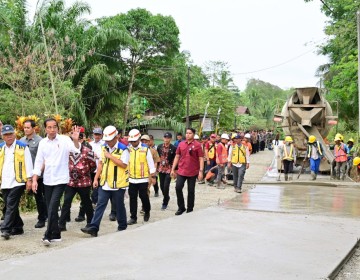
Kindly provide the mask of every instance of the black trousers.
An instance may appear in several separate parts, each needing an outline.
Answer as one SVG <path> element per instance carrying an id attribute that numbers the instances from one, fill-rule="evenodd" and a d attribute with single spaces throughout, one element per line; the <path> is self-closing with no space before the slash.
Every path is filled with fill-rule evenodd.
<path id="1" fill-rule="evenodd" d="M 130 217 L 135 220 L 137 220 L 138 200 L 138 195 L 142 201 L 142 205 L 145 213 L 149 213 L 151 209 L 150 200 L 148 194 L 148 182 L 144 182 L 146 183 L 140 183 L 134 184 L 136 183 L 130 183 L 128 193 L 129 193 L 130 211 L 131 216 Z"/>
<path id="2" fill-rule="evenodd" d="M 192 211 L 194 207 L 195 197 L 195 187 L 197 176 L 188 177 L 179 175 L 177 175 L 176 186 L 176 190 L 178 209 L 181 210 L 186 210 L 185 205 L 183 193 L 183 189 L 186 181 L 187 181 L 188 190 L 187 205 L 187 209 L 188 211 Z"/>
<path id="3" fill-rule="evenodd" d="M 34 195 L 36 203 L 38 214 L 38 220 L 44 222 L 46 221 L 47 217 L 47 209 L 45 196 L 43 180 L 44 179 L 40 178 L 38 180 L 38 186 L 37 191 Z"/>
<path id="4" fill-rule="evenodd" d="M 2 189 L 2 191 L 4 202 L 5 207 L 6 205 L 6 210 L 4 220 L 1 226 L 1 232 L 6 232 L 11 233 L 12 228 L 13 229 L 22 229 L 24 224 L 20 216 L 19 211 L 19 205 L 21 197 L 24 192 L 25 188 L 25 185 L 21 185 L 23 186 L 19 186 L 9 189 Z"/>
<path id="5" fill-rule="evenodd" d="M 293 173 L 293 163 L 295 162 L 287 160 L 283 160 L 284 172 L 284 174 Z"/>
<path id="6" fill-rule="evenodd" d="M 167 206 L 170 199 L 169 193 L 171 178 L 169 173 L 161 173 L 160 171 L 159 176 L 160 184 L 160 188 L 162 192 L 163 196 L 163 205 Z"/>
<path id="7" fill-rule="evenodd" d="M 66 223 L 66 219 L 70 214 L 71 204 L 74 197 L 77 193 L 78 193 L 81 199 L 82 208 L 86 214 L 87 221 L 88 225 L 91 221 L 93 217 L 94 209 L 93 211 L 92 203 L 90 197 L 91 186 L 85 187 L 76 187 L 66 186 L 65 191 L 64 198 L 64 202 L 61 211 L 61 215 L 59 219 L 59 224 L 61 225 L 65 225 Z"/>
<path id="8" fill-rule="evenodd" d="M 59 218 L 58 211 L 60 204 L 60 200 L 65 189 L 67 185 L 68 184 L 61 184 L 52 186 L 46 185 L 44 185 L 45 192 L 46 204 L 48 208 L 48 220 L 47 229 L 44 237 L 50 240 L 54 238 L 60 238 L 61 236 L 58 224 Z"/>
<path id="9" fill-rule="evenodd" d="M 156 177 L 156 183 L 153 185 L 155 193 L 158 193 L 159 192 L 158 177 Z"/>

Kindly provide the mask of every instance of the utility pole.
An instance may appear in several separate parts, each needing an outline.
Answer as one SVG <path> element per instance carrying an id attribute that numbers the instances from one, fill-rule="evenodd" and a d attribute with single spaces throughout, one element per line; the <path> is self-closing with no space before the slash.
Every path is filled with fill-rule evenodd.
<path id="1" fill-rule="evenodd" d="M 360 137 L 360 10 L 358 10 L 357 13 L 357 30 L 358 48 L 358 118 L 359 116 L 358 125 L 358 140 Z"/>
<path id="2" fill-rule="evenodd" d="M 190 84 L 190 66 L 188 66 L 187 79 L 187 94 L 186 111 L 186 128 L 189 128 L 190 124 L 189 119 L 189 106 Z"/>

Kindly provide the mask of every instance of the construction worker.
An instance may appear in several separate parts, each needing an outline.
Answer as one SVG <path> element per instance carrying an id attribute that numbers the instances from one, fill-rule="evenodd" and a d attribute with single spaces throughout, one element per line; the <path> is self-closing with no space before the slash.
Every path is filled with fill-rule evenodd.
<path id="1" fill-rule="evenodd" d="M 309 159 L 310 161 L 310 167 L 312 180 L 316 180 L 317 175 L 319 170 L 320 162 L 323 157 L 324 152 L 323 148 L 321 144 L 316 138 L 314 135 L 310 135 L 308 140 L 307 151 L 306 156 L 304 160 Z"/>
<path id="2" fill-rule="evenodd" d="M 286 136 L 285 139 L 285 145 L 281 146 L 280 149 L 280 153 L 279 157 L 281 157 L 283 164 L 285 179 L 285 181 L 292 180 L 292 177 L 293 167 L 296 162 L 296 153 L 295 148 L 293 144 L 293 140 L 291 136 Z M 291 176 L 288 176 L 290 172 Z"/>
<path id="3" fill-rule="evenodd" d="M 353 165 L 353 161 L 354 155 L 356 152 L 356 150 L 354 146 L 354 139 L 352 138 L 350 138 L 347 143 L 347 155 L 348 159 L 347 160 L 346 173 L 349 177 L 350 176 L 350 172 Z"/>
<path id="4" fill-rule="evenodd" d="M 359 182 L 360 178 L 360 157 L 355 157 L 353 160 L 353 166 L 356 166 L 356 181 Z"/>
<path id="5" fill-rule="evenodd" d="M 210 136 L 210 140 L 206 143 L 205 148 L 205 155 L 207 162 L 206 168 L 207 166 L 207 171 L 211 169 L 212 167 L 216 166 L 216 149 L 218 144 L 216 142 L 216 134 L 211 134 Z"/>
<path id="6" fill-rule="evenodd" d="M 222 179 L 225 172 L 225 167 L 227 163 L 228 157 L 227 143 L 229 142 L 229 138 L 228 134 L 222 134 L 221 136 L 221 140 L 217 147 L 216 153 L 217 151 L 216 160 L 217 164 L 219 168 L 218 169 L 217 184 L 217 188 L 221 188 L 223 189 L 225 188 L 223 184 L 222 183 Z"/>
<path id="7" fill-rule="evenodd" d="M 334 153 L 335 159 L 334 159 L 336 167 L 335 166 L 336 178 L 338 180 L 340 180 L 340 177 L 343 181 L 345 178 L 345 169 L 347 161 L 347 149 L 344 143 L 341 143 L 341 141 L 340 137 L 335 137 L 334 142 L 335 140 Z"/>
<path id="8" fill-rule="evenodd" d="M 241 138 L 239 135 L 235 135 L 234 140 L 234 146 L 230 146 L 229 150 L 228 163 L 228 167 L 233 169 L 232 170 L 234 186 L 234 191 L 240 193 L 241 193 L 242 183 L 243 182 L 246 170 L 247 169 L 249 168 L 249 159 L 250 155 L 249 151 L 247 147 L 241 143 Z"/>
<path id="9" fill-rule="evenodd" d="M 251 155 L 252 153 L 252 148 L 251 139 L 251 135 L 248 133 L 247 132 L 244 136 L 244 138 L 242 142 L 243 145 L 247 146 L 250 153 Z"/>

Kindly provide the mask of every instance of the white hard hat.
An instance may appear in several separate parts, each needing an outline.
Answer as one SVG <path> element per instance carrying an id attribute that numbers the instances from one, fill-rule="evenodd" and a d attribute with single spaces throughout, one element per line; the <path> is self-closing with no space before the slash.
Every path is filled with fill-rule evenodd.
<path id="1" fill-rule="evenodd" d="M 101 138 L 105 141 L 110 141 L 114 139 L 114 137 L 118 135 L 118 129 L 117 131 L 116 127 L 112 126 L 108 126 L 104 129 L 103 134 L 103 138 Z"/>
<path id="2" fill-rule="evenodd" d="M 248 133 L 246 133 L 244 137 L 250 139 L 251 137 L 252 136 Z"/>
<path id="3" fill-rule="evenodd" d="M 200 140 L 199 135 L 195 134 L 194 138 L 195 140 L 199 140 L 199 138 Z"/>
<path id="4" fill-rule="evenodd" d="M 128 141 L 136 141 L 140 138 L 141 134 L 139 130 L 135 129 L 133 129 L 129 132 L 129 136 Z"/>
<path id="5" fill-rule="evenodd" d="M 221 135 L 221 139 L 225 139 L 230 140 L 229 135 L 224 133 L 224 134 Z"/>

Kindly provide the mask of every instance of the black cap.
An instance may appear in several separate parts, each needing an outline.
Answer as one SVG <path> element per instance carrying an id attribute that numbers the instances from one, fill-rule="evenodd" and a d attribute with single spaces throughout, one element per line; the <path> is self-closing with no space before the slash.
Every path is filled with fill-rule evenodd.
<path id="1" fill-rule="evenodd" d="M 163 137 L 166 138 L 172 138 L 172 134 L 170 132 L 166 132 Z"/>

